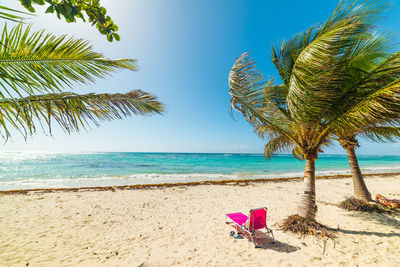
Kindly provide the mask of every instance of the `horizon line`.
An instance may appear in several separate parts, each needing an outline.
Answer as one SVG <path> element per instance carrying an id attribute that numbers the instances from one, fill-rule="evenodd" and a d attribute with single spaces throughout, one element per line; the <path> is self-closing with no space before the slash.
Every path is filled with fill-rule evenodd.
<path id="1" fill-rule="evenodd" d="M 90 150 L 74 151 L 56 150 L 52 151 L 46 150 L 4 150 L 0 152 L 1 153 L 49 153 L 59 154 L 63 153 L 67 154 L 82 153 L 136 153 L 141 154 L 139 153 L 156 154 L 252 154 L 263 155 L 263 152 L 180 152 L 146 151 L 96 151 Z M 358 156 L 362 155 L 363 156 L 400 156 L 400 154 L 396 155 L 397 154 L 373 154 L 359 153 Z M 317 155 L 335 155 L 346 156 L 346 153 L 320 153 Z M 291 153 L 278 153 L 273 156 L 286 155 L 291 156 Z"/>

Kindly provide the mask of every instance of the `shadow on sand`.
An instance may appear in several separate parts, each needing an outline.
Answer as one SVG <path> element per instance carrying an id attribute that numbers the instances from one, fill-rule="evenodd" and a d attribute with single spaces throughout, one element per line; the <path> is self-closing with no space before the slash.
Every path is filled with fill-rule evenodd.
<path id="1" fill-rule="evenodd" d="M 256 249 L 273 250 L 279 252 L 291 253 L 296 251 L 300 249 L 300 247 L 293 246 L 289 244 L 285 243 L 275 240 L 275 244 L 270 237 L 266 237 L 269 239 L 268 241 L 264 239 L 262 240 L 257 240 L 256 243 L 258 246 L 258 248 Z"/>
<path id="2" fill-rule="evenodd" d="M 279 252 L 291 253 L 300 249 L 300 247 L 293 246 L 289 244 L 285 243 L 272 239 L 272 237 L 266 233 L 259 230 L 256 230 L 256 237 L 254 237 L 254 241 L 257 246 L 257 249 L 272 250 Z M 247 233 L 242 235 L 249 241 L 247 242 L 251 242 L 251 240 Z"/>
<path id="3" fill-rule="evenodd" d="M 300 249 L 300 247 L 292 246 L 292 245 L 275 240 L 267 233 L 259 230 L 256 230 L 254 238 L 254 241 L 257 246 L 257 249 L 272 250 L 279 252 L 291 253 Z M 235 231 L 235 234 L 239 233 L 237 232 L 242 232 L 238 226 L 231 222 L 226 222 L 226 224 L 231 226 Z M 251 243 L 251 239 L 247 232 L 241 233 L 246 240 Z"/>
<path id="4" fill-rule="evenodd" d="M 383 237 L 400 237 L 400 213 L 396 212 L 390 214 L 386 214 L 370 213 L 355 212 L 347 215 L 349 216 L 358 218 L 364 221 L 370 221 L 372 227 L 374 223 L 375 224 L 379 224 L 394 227 L 393 231 L 384 233 L 384 232 L 369 231 L 349 230 L 343 229 L 327 228 L 336 232 L 340 232 L 346 234 L 370 235 L 372 235 Z M 355 224 L 353 228 L 358 228 Z"/>

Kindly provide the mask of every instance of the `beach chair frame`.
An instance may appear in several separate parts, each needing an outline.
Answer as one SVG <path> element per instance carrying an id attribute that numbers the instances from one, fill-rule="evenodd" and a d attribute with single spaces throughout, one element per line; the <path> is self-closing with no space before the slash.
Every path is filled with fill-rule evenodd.
<path id="1" fill-rule="evenodd" d="M 273 242 L 271 243 L 275 243 L 275 241 L 272 229 L 268 228 L 267 223 L 268 210 L 267 207 L 261 207 L 263 208 L 259 208 L 251 209 L 249 213 L 248 219 L 250 220 L 249 225 L 249 229 L 247 228 L 246 227 L 245 223 L 241 225 L 229 218 L 227 213 L 226 215 L 229 220 L 235 224 L 238 231 L 240 230 L 242 233 L 246 233 L 248 234 L 250 238 L 252 243 L 254 244 L 256 248 L 258 248 L 257 244 L 255 242 L 255 238 L 260 237 L 262 233 L 264 236 L 264 232 L 258 234 L 257 235 L 256 230 L 265 229 L 268 236 L 272 237 Z M 251 221 L 251 215 L 254 211 L 258 210 L 262 210 L 260 209 L 264 209 L 266 213 L 265 220 L 265 228 L 254 229 L 254 221 Z M 253 223 L 253 225 L 250 224 Z"/>

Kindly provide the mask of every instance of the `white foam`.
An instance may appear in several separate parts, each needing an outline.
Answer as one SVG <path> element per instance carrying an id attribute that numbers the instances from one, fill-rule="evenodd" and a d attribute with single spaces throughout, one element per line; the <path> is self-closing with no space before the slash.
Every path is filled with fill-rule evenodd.
<path id="1" fill-rule="evenodd" d="M 123 176 L 111 177 L 72 178 L 68 179 L 40 179 L 34 178 L 0 182 L 0 190 L 30 189 L 43 188 L 64 188 L 83 187 L 106 186 L 117 186 L 141 184 L 179 183 L 188 182 L 208 181 L 229 180 L 260 179 L 294 177 L 300 177 L 304 174 L 301 172 L 292 172 L 294 173 L 276 174 L 251 174 L 247 173 L 225 174 L 208 174 L 202 173 L 180 174 L 135 174 Z"/>
<path id="2" fill-rule="evenodd" d="M 141 184 L 179 183 L 188 182 L 208 181 L 229 180 L 262 179 L 277 178 L 303 177 L 304 173 L 300 172 L 274 173 L 263 174 L 247 173 L 221 174 L 219 173 L 200 173 L 178 174 L 136 174 L 120 176 L 115 176 L 93 177 L 49 179 L 40 179 L 34 178 L 0 182 L 0 190 L 32 189 L 41 188 L 65 188 L 84 187 L 107 186 L 117 186 Z M 365 173 L 375 173 L 400 172 L 400 166 L 387 166 L 385 167 L 370 167 L 361 169 Z M 324 176 L 344 174 L 350 174 L 350 169 L 341 169 L 339 170 L 316 171 L 316 176 Z"/>

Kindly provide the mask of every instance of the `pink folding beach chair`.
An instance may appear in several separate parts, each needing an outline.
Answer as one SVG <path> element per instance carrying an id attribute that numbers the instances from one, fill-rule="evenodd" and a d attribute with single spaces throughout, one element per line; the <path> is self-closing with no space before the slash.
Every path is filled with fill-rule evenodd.
<path id="1" fill-rule="evenodd" d="M 273 243 L 275 243 L 274 237 L 272 229 L 268 228 L 266 223 L 267 217 L 267 207 L 262 207 L 264 208 L 251 209 L 248 217 L 242 213 L 231 213 L 226 215 L 230 221 L 234 223 L 238 232 L 238 234 L 242 233 L 246 233 L 250 236 L 251 242 L 255 245 L 256 249 L 258 247 L 255 241 L 255 238 L 264 237 L 265 233 L 256 230 L 265 229 L 267 230 L 267 234 L 272 237 Z"/>

